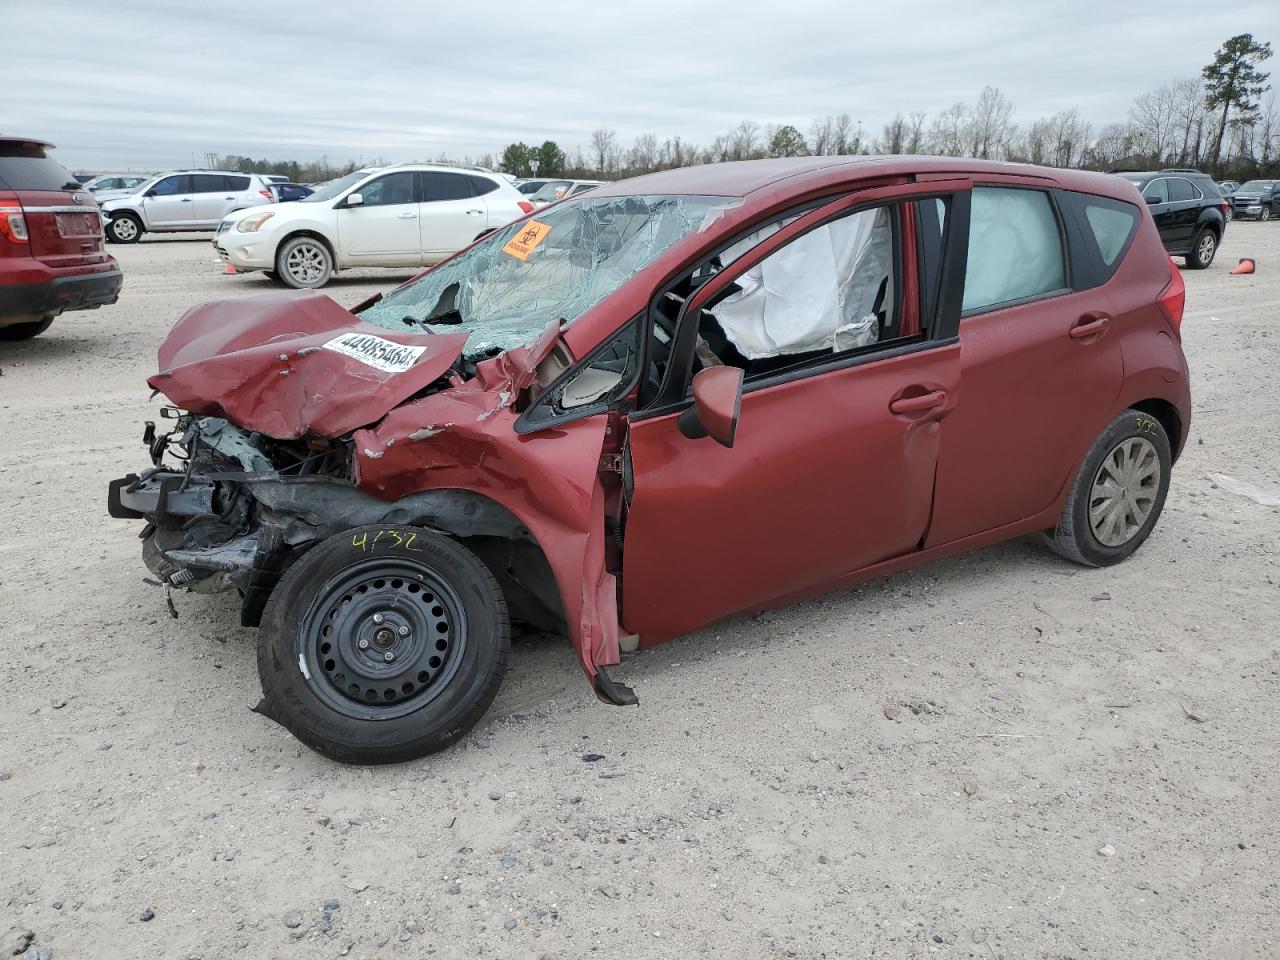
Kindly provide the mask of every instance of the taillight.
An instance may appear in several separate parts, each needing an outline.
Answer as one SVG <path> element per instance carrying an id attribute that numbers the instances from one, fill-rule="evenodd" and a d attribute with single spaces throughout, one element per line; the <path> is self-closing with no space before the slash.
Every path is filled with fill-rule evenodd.
<path id="1" fill-rule="evenodd" d="M 524 214 L 529 214 L 534 212 L 536 208 L 531 202 L 524 200 L 518 201 L 518 205 Z"/>
<path id="2" fill-rule="evenodd" d="M 26 244 L 29 240 L 28 232 L 22 207 L 15 203 L 0 202 L 0 235 L 15 244 Z"/>
<path id="3" fill-rule="evenodd" d="M 1228 201 L 1224 199 L 1221 204 L 1221 209 L 1224 216 L 1225 217 L 1229 211 L 1230 205 Z"/>
<path id="4" fill-rule="evenodd" d="M 1176 335 L 1180 336 L 1180 328 L 1183 316 L 1185 304 L 1185 284 L 1179 270 L 1174 262 L 1170 259 L 1172 274 L 1170 281 L 1161 293 L 1158 299 L 1158 304 L 1166 319 Z"/>
<path id="5" fill-rule="evenodd" d="M 260 195 L 269 200 L 273 200 L 273 195 L 268 189 L 263 189 L 258 191 Z"/>

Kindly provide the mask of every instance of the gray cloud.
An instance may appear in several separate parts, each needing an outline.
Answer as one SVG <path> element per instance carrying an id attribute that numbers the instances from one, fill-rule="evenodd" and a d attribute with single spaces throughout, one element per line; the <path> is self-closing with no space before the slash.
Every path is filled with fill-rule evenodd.
<path id="1" fill-rule="evenodd" d="M 1167 80 L 1197 73 L 1223 39 L 1246 30 L 1280 45 L 1280 6 L 1273 1 L 1217 4 L 1209 16 L 1201 3 L 1175 1 L 1152 7 L 1094 0 L 1054 5 L 995 0 L 965 8 L 935 0 L 869 4 L 800 0 L 787 4 L 751 0 L 585 6 L 553 0 L 534 6 L 488 2 L 437 6 L 409 0 L 243 5 L 131 0 L 91 7 L 78 0 L 0 0 L 9 44 L 0 96 L 0 132 L 39 136 L 58 144 L 60 160 L 78 169 L 163 168 L 200 162 L 204 151 L 297 159 L 378 157 L 400 160 L 497 152 L 510 141 L 554 139 L 567 148 L 585 145 L 592 128 L 614 127 L 623 143 L 648 132 L 704 144 L 742 119 L 807 127 L 819 115 L 847 113 L 874 135 L 896 111 L 937 111 L 994 83 L 1016 103 L 1015 121 L 1025 122 L 1074 104 L 1095 125 L 1123 118 L 1133 97 Z"/>

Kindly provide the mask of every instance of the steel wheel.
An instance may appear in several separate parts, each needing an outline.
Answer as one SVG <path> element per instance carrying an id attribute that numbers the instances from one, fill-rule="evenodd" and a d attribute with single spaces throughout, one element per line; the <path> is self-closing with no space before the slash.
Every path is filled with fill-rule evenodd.
<path id="1" fill-rule="evenodd" d="M 466 645 L 467 626 L 463 606 L 453 588 L 426 566 L 405 559 L 371 558 L 347 567 L 322 587 L 298 634 L 300 662 L 305 662 L 315 692 L 335 710 L 355 719 L 388 719 L 406 715 L 429 703 L 445 688 L 456 671 Z"/>
<path id="2" fill-rule="evenodd" d="M 287 254 L 285 266 L 291 277 L 301 285 L 305 286 L 320 282 L 328 273 L 328 252 L 316 242 L 302 242 L 294 245 Z"/>
<path id="3" fill-rule="evenodd" d="M 1265 221 L 1269 220 L 1271 216 L 1271 210 L 1269 206 L 1264 206 L 1260 212 L 1260 220 Z"/>
<path id="4" fill-rule="evenodd" d="M 1089 522 L 1091 531 L 1100 544 L 1110 547 L 1122 546 L 1135 536 L 1144 526 L 1154 507 L 1161 482 L 1161 463 L 1155 447 L 1144 437 L 1132 437 L 1122 441 L 1106 455 L 1094 478 L 1089 501 Z"/>

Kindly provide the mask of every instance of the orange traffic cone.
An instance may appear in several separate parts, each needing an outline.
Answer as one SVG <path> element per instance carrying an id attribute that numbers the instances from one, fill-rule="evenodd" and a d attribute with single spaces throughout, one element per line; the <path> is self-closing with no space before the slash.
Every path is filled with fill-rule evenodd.
<path id="1" fill-rule="evenodd" d="M 238 272 L 234 266 L 228 261 L 224 270 L 224 275 L 229 274 L 235 274 Z"/>
<path id="2" fill-rule="evenodd" d="M 1230 275 L 1246 275 L 1254 273 L 1256 266 L 1255 261 L 1251 258 L 1241 258 L 1237 266 L 1230 271 Z"/>

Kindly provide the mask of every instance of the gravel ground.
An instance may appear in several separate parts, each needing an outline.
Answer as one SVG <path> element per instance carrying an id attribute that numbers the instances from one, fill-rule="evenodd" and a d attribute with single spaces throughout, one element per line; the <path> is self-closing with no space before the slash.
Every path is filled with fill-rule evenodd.
<path id="1" fill-rule="evenodd" d="M 144 584 L 136 526 L 104 516 L 106 482 L 146 463 L 139 439 L 157 342 L 188 305 L 270 289 L 262 277 L 222 275 L 205 236 L 114 248 L 128 278 L 118 306 L 64 317 L 38 341 L 0 345 L 0 603 L 6 665 L 0 676 L 0 932 L 23 927 L 58 960 L 75 957 L 647 957 L 1268 958 L 1280 955 L 1280 894 L 1277 533 L 1280 511 L 1213 485 L 1207 472 L 1280 485 L 1280 224 L 1234 224 L 1213 268 L 1189 273 L 1184 340 L 1194 376 L 1196 419 L 1159 528 L 1137 556 L 1113 570 L 1083 570 L 1020 540 L 766 615 L 729 622 L 628 659 L 616 672 L 643 700 L 636 711 L 599 705 L 562 641 L 519 642 L 500 698 L 464 746 L 412 765 L 346 769 L 305 750 L 282 729 L 248 709 L 259 699 L 251 632 L 240 628 L 232 599 L 177 596 L 179 620 L 168 617 L 160 591 Z M 342 277 L 327 292 L 347 306 L 409 274 L 369 271 Z M 1228 277 L 1227 269 L 1246 253 L 1259 259 L 1256 276 Z"/>

